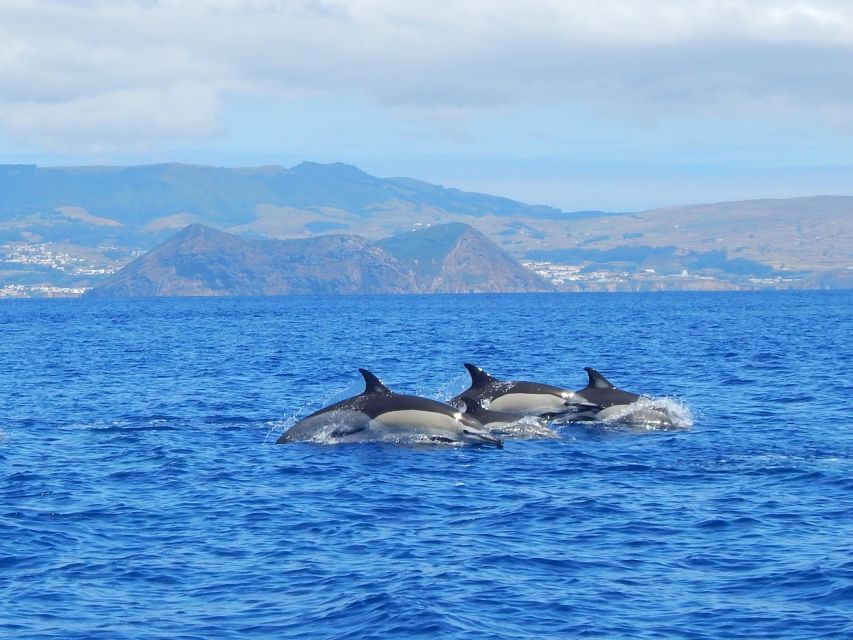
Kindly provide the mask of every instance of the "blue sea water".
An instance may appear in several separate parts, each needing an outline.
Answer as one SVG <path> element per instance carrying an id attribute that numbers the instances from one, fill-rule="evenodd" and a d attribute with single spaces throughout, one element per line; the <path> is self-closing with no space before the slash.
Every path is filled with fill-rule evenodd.
<path id="1" fill-rule="evenodd" d="M 5 301 L 0 312 L 0 638 L 513 638 L 853 638 L 853 291 L 785 293 L 712 293 L 422 296 L 316 298 Z M 693 427 L 667 431 L 592 424 L 562 426 L 556 439 L 508 440 L 504 448 L 400 447 L 387 444 L 274 445 L 277 436 L 299 416 L 361 389 L 357 366 L 370 368 L 395 390 L 445 399 L 466 386 L 466 360 L 504 378 L 531 379 L 579 389 L 586 384 L 583 366 L 594 366 L 620 387 L 665 398 L 691 412 Z"/>

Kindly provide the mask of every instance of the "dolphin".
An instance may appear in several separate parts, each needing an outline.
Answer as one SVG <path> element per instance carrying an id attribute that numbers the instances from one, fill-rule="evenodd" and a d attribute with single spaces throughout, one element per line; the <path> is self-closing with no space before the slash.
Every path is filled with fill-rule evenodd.
<path id="1" fill-rule="evenodd" d="M 580 408 L 593 407 L 592 403 L 571 390 L 539 383 L 523 381 L 505 381 L 495 378 L 473 364 L 464 363 L 472 379 L 470 387 L 450 400 L 455 407 L 467 407 L 472 400 L 483 409 L 517 414 L 523 416 L 534 416 L 549 418 L 576 411 Z"/>
<path id="2" fill-rule="evenodd" d="M 297 422 L 281 435 L 277 443 L 307 441 L 320 437 L 327 437 L 340 442 L 392 439 L 407 437 L 423 438 L 432 442 L 502 445 L 502 441 L 488 433 L 479 421 L 454 407 L 431 399 L 395 393 L 383 384 L 376 376 L 366 369 L 358 369 L 365 381 L 365 390 L 356 396 L 337 402 L 318 411 Z"/>
<path id="3" fill-rule="evenodd" d="M 575 393 L 598 407 L 578 414 L 573 418 L 583 420 L 594 420 L 603 421 L 609 419 L 638 424 L 656 423 L 669 426 L 673 426 L 672 418 L 663 411 L 651 407 L 635 404 L 642 399 L 648 397 L 619 389 L 607 380 L 601 373 L 590 367 L 585 367 L 588 377 L 588 385 Z"/>
<path id="4" fill-rule="evenodd" d="M 491 428 L 519 421 L 526 416 L 523 414 L 504 411 L 498 411 L 484 408 L 477 399 L 463 393 L 453 399 L 450 403 L 479 421 L 484 427 Z"/>
<path id="5" fill-rule="evenodd" d="M 474 399 L 464 395 L 459 398 L 460 402 L 459 408 L 482 423 L 485 429 L 493 435 L 505 438 L 510 437 L 522 438 L 539 437 L 553 438 L 557 437 L 557 433 L 548 427 L 546 419 L 536 416 L 526 416 L 522 414 L 493 410 L 484 408 Z"/>

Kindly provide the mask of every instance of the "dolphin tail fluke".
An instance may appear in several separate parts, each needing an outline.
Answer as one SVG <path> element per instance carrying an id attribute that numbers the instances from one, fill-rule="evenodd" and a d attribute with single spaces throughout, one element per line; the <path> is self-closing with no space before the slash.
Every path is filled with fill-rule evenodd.
<path id="1" fill-rule="evenodd" d="M 470 363 L 464 363 L 465 368 L 468 370 L 472 380 L 472 387 L 480 387 L 488 385 L 494 378 L 483 370 Z"/>
<path id="2" fill-rule="evenodd" d="M 365 390 L 363 393 L 368 394 L 372 394 L 376 393 L 385 395 L 389 395 L 393 392 L 386 386 L 373 374 L 369 371 L 363 368 L 358 368 L 365 381 Z"/>
<path id="3" fill-rule="evenodd" d="M 601 374 L 591 367 L 585 367 L 585 371 L 588 373 L 589 381 L 588 386 L 603 389 L 614 389 L 615 387 Z"/>

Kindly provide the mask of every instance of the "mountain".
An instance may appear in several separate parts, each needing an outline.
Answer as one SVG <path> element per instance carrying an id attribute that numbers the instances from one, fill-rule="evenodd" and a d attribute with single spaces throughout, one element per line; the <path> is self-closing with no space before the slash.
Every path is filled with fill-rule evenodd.
<path id="1" fill-rule="evenodd" d="M 402 293 L 415 289 L 414 278 L 394 260 L 357 236 L 326 236 L 302 240 L 278 241 L 240 238 L 196 223 L 188 227 L 125 267 L 111 278 L 92 289 L 89 294 L 96 297 L 209 296 L 249 296 L 346 293 Z"/>
<path id="2" fill-rule="evenodd" d="M 473 217 L 491 214 L 507 217 L 554 217 L 563 214 L 558 209 L 527 205 L 505 198 L 450 189 L 409 178 L 377 178 L 349 165 L 304 162 L 289 169 L 284 167 L 228 168 L 173 164 L 121 167 L 62 167 L 44 168 L 33 165 L 0 165 L 0 221 L 42 215 L 51 216 L 63 207 L 75 207 L 93 216 L 129 227 L 140 228 L 177 215 L 194 216 L 209 225 L 224 228 L 247 224 L 256 220 L 258 206 L 318 213 L 331 210 L 345 212 L 360 218 L 368 218 L 389 208 L 445 211 Z"/>
<path id="3" fill-rule="evenodd" d="M 795 272 L 820 271 L 845 268 L 853 264 L 853 196 L 817 196 L 801 198 L 755 200 L 671 207 L 580 221 L 572 221 L 559 227 L 575 240 L 572 246 L 543 248 L 529 251 L 528 257 L 546 259 L 561 257 L 554 253 L 567 249 L 597 252 L 672 248 L 676 254 L 699 254 L 724 253 L 728 260 L 738 259 L 758 263 L 771 270 Z M 593 255 L 588 253 L 583 257 L 590 260 Z"/>
<path id="4" fill-rule="evenodd" d="M 394 236 L 376 243 L 382 249 L 397 259 L 402 266 L 414 274 L 422 289 L 431 292 L 468 292 L 543 291 L 551 288 L 539 276 L 522 266 L 482 234 L 470 226 L 459 223 L 448 223 Z"/>
<path id="5" fill-rule="evenodd" d="M 405 242 L 385 240 L 418 229 L 458 223 L 471 225 L 516 260 L 522 260 L 559 289 L 574 290 L 813 288 L 849 287 L 853 255 L 853 196 L 827 196 L 690 205 L 624 213 L 592 211 L 567 212 L 477 193 L 469 193 L 409 178 L 377 178 L 349 165 L 304 163 L 291 167 L 228 168 L 173 164 L 126 167 L 38 167 L 31 165 L 0 165 L 0 295 L 38 295 L 45 289 L 64 296 L 90 288 L 189 224 L 201 224 L 245 238 L 291 240 L 353 233 L 389 252 Z M 407 269 L 427 279 L 426 269 L 435 268 L 433 287 L 462 291 L 469 283 L 440 277 L 436 261 L 408 263 Z M 463 261 L 466 253 L 460 250 L 452 259 Z M 403 248 L 397 260 L 407 261 Z"/>
<path id="6" fill-rule="evenodd" d="M 468 226 L 459 224 L 413 232 L 387 240 L 387 247 L 354 235 L 329 235 L 306 239 L 282 240 L 243 238 L 194 223 L 187 227 L 90 290 L 87 295 L 94 297 L 209 296 L 251 296 L 309 294 L 345 294 L 540 291 L 552 288 L 537 276 L 515 262 L 486 238 Z"/>

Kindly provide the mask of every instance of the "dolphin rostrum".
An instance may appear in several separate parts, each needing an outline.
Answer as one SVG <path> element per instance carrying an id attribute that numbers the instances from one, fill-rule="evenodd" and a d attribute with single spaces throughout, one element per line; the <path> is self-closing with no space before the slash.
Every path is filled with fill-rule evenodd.
<path id="1" fill-rule="evenodd" d="M 502 445 L 502 441 L 488 433 L 479 421 L 454 407 L 431 399 L 395 393 L 386 386 L 373 374 L 365 369 L 358 369 L 365 381 L 365 390 L 356 396 L 337 402 L 318 411 L 297 422 L 281 435 L 276 443 L 284 443 L 315 440 L 322 437 L 337 442 L 350 442 L 376 440 L 398 440 L 412 438 L 435 442 Z"/>
<path id="2" fill-rule="evenodd" d="M 587 399 L 570 390 L 549 385 L 525 381 L 503 381 L 492 376 L 473 364 L 464 363 L 472 379 L 471 386 L 450 401 L 455 407 L 467 407 L 471 400 L 480 407 L 492 411 L 506 412 L 526 416 L 537 416 L 547 418 L 563 415 L 593 405 Z"/>

